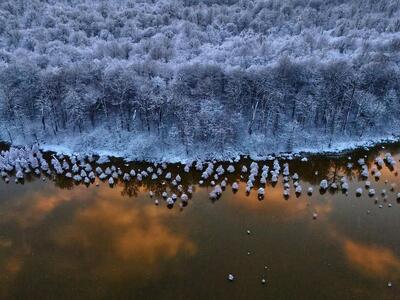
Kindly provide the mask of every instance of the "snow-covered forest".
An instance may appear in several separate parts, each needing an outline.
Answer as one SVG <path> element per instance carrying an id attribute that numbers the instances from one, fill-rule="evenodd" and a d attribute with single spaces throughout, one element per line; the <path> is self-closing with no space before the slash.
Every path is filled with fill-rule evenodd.
<path id="1" fill-rule="evenodd" d="M 396 0 L 115 0 L 1 0 L 0 8 L 0 139 L 16 143 L 38 141 L 43 144 L 58 144 L 78 150 L 94 148 L 130 152 L 149 157 L 164 156 L 169 153 L 192 156 L 202 153 L 243 153 L 253 151 L 260 153 L 280 150 L 287 151 L 299 148 L 333 144 L 337 141 L 349 141 L 400 134 L 400 2 Z"/>

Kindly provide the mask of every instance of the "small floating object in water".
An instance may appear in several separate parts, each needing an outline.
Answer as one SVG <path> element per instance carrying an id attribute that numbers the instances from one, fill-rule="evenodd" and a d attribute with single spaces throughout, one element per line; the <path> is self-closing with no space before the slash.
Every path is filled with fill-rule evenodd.
<path id="1" fill-rule="evenodd" d="M 24 180 L 24 175 L 22 171 L 20 169 L 18 172 L 17 170 L 16 176 L 17 178 L 22 180 L 23 178 Z"/>
<path id="2" fill-rule="evenodd" d="M 233 274 L 229 274 L 228 276 L 228 280 L 232 282 L 233 280 L 234 282 L 235 278 Z"/>
<path id="3" fill-rule="evenodd" d="M 91 171 L 88 175 L 89 179 L 91 180 L 95 180 L 96 177 L 93 171 Z"/>
<path id="4" fill-rule="evenodd" d="M 237 191 L 239 188 L 239 186 L 237 182 L 234 182 L 232 185 L 232 189 L 235 191 Z"/>
<path id="5" fill-rule="evenodd" d="M 218 196 L 217 195 L 215 192 L 216 191 L 212 191 L 209 193 L 209 197 L 212 201 L 213 200 L 217 199 Z"/>
<path id="6" fill-rule="evenodd" d="M 167 205 L 173 205 L 174 204 L 174 200 L 170 197 L 168 199 L 167 197 L 166 203 L 167 201 Z"/>
<path id="7" fill-rule="evenodd" d="M 266 284 L 266 281 L 264 277 L 261 281 L 262 284 Z"/>
<path id="8" fill-rule="evenodd" d="M 377 157 L 375 160 L 375 163 L 380 167 L 382 167 L 384 164 L 384 162 L 382 158 L 381 157 Z"/>
<path id="9" fill-rule="evenodd" d="M 223 193 L 221 192 L 223 192 L 221 187 L 219 186 L 221 185 L 216 185 L 214 189 L 214 191 L 218 197 L 219 196 Z"/>
<path id="10" fill-rule="evenodd" d="M 247 234 L 250 235 L 251 233 L 251 231 L 249 230 L 247 230 Z"/>
<path id="11" fill-rule="evenodd" d="M 369 173 L 367 168 L 364 168 L 362 172 L 361 171 L 361 176 L 367 178 L 369 177 Z"/>
<path id="12" fill-rule="evenodd" d="M 370 210 L 367 210 L 367 214 L 369 215 L 370 214 Z"/>
<path id="13" fill-rule="evenodd" d="M 183 202 L 187 202 L 189 198 L 186 194 L 182 194 L 180 197 Z"/>
<path id="14" fill-rule="evenodd" d="M 290 191 L 287 189 L 286 188 L 283 192 L 283 194 L 286 198 L 287 197 L 290 195 Z"/>
<path id="15" fill-rule="evenodd" d="M 127 173 L 126 172 L 123 176 L 123 180 L 127 182 L 131 180 L 131 178 L 129 174 Z"/>
<path id="16" fill-rule="evenodd" d="M 314 188 L 310 187 L 308 189 L 308 194 L 311 195 L 313 194 L 313 189 Z"/>
<path id="17" fill-rule="evenodd" d="M 261 198 L 262 197 L 265 195 L 265 191 L 264 188 L 259 188 L 258 190 L 258 194 Z"/>
<path id="18" fill-rule="evenodd" d="M 390 202 L 388 205 L 389 208 L 393 206 L 392 205 Z"/>
<path id="19" fill-rule="evenodd" d="M 383 196 L 386 195 L 386 189 L 382 189 L 381 193 Z"/>
<path id="20" fill-rule="evenodd" d="M 363 158 L 361 158 L 357 161 L 360 166 L 361 166 L 365 165 L 365 159 Z"/>
<path id="21" fill-rule="evenodd" d="M 380 203 L 379 208 L 383 208 L 383 205 L 381 204 Z"/>
<path id="22" fill-rule="evenodd" d="M 400 193 L 398 193 L 397 196 L 397 200 L 400 200 Z"/>
<path id="23" fill-rule="evenodd" d="M 159 204 L 159 200 L 157 198 L 154 202 L 157 207 Z"/>
<path id="24" fill-rule="evenodd" d="M 299 184 L 296 188 L 296 190 L 295 190 L 297 194 L 301 194 L 302 192 L 302 188 Z"/>
<path id="25" fill-rule="evenodd" d="M 271 180 L 274 184 L 275 183 L 278 181 L 278 178 L 276 174 L 273 174 L 271 178 Z"/>
<path id="26" fill-rule="evenodd" d="M 42 181 L 46 181 L 46 177 L 42 177 Z"/>
<path id="27" fill-rule="evenodd" d="M 248 257 L 251 253 L 249 252 L 247 252 Z"/>
<path id="28" fill-rule="evenodd" d="M 378 179 L 381 177 L 381 172 L 379 171 L 378 170 L 375 174 L 375 178 Z"/>
<path id="29" fill-rule="evenodd" d="M 356 190 L 356 194 L 357 196 L 361 196 L 363 192 L 362 188 L 357 188 Z"/>
<path id="30" fill-rule="evenodd" d="M 394 191 L 396 187 L 396 185 L 397 184 L 393 183 L 391 185 L 391 191 Z"/>
<path id="31" fill-rule="evenodd" d="M 365 185 L 368 189 L 371 185 L 371 182 L 370 181 L 366 181 L 365 184 Z"/>
<path id="32" fill-rule="evenodd" d="M 162 194 L 163 199 L 164 198 L 167 198 L 168 195 L 167 192 L 164 191 Z"/>
<path id="33" fill-rule="evenodd" d="M 317 213 L 313 213 L 313 218 L 314 220 L 317 219 L 318 215 Z"/>
<path id="34" fill-rule="evenodd" d="M 229 165 L 227 169 L 228 172 L 230 173 L 234 173 L 235 171 L 235 169 L 233 165 Z"/>
<path id="35" fill-rule="evenodd" d="M 336 183 L 334 183 L 336 182 L 332 183 L 331 188 L 334 190 L 336 190 L 338 187 Z"/>
<path id="36" fill-rule="evenodd" d="M 9 181 L 10 181 L 8 177 L 7 177 L 3 180 L 5 180 L 5 183 L 9 183 Z"/>
<path id="37" fill-rule="evenodd" d="M 221 188 L 226 188 L 226 182 L 224 179 L 221 183 Z"/>
<path id="38" fill-rule="evenodd" d="M 392 287 L 392 282 L 389 281 L 387 285 L 389 288 Z"/>
<path id="39" fill-rule="evenodd" d="M 315 171 L 315 175 L 317 176 L 318 175 L 318 171 Z"/>
<path id="40" fill-rule="evenodd" d="M 371 196 L 371 197 L 375 195 L 375 190 L 373 189 L 369 189 L 369 193 L 368 191 L 369 196 Z"/>
<path id="41" fill-rule="evenodd" d="M 108 181 L 108 182 L 110 186 L 114 185 L 114 181 L 113 177 L 110 177 Z"/>
<path id="42" fill-rule="evenodd" d="M 152 197 L 154 196 L 154 192 L 153 191 L 149 191 L 149 196 Z"/>
<path id="43" fill-rule="evenodd" d="M 80 176 L 83 178 L 87 177 L 87 175 L 86 171 L 82 169 L 80 173 Z"/>
<path id="44" fill-rule="evenodd" d="M 320 188 L 324 190 L 328 189 L 328 181 L 325 179 L 321 181 L 320 184 Z"/>
<path id="45" fill-rule="evenodd" d="M 193 186 L 189 186 L 187 190 L 188 193 L 191 194 L 193 193 Z"/>
<path id="46" fill-rule="evenodd" d="M 349 188 L 349 186 L 347 182 L 343 182 L 341 186 L 343 191 L 347 191 Z"/>

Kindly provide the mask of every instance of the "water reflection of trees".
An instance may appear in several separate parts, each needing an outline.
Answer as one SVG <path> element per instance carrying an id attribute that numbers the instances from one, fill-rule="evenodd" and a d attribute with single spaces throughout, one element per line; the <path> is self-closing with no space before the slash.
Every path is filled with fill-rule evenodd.
<path id="1" fill-rule="evenodd" d="M 362 170 L 362 168 L 357 162 L 359 158 L 364 158 L 369 170 L 374 163 L 374 159 L 379 156 L 382 149 L 382 145 L 369 149 L 359 149 L 337 155 L 310 155 L 308 161 L 304 162 L 297 158 L 290 160 L 280 159 L 281 166 L 288 161 L 291 175 L 295 172 L 299 174 L 302 182 L 318 186 L 322 179 L 327 179 L 330 184 L 334 182 L 339 183 L 341 178 L 345 176 L 350 179 L 359 178 Z M 184 165 L 178 164 L 169 164 L 166 169 L 162 169 L 163 173 L 155 180 L 151 178 L 151 173 L 140 182 L 134 177 L 127 183 L 120 178 L 114 184 L 121 189 L 121 195 L 128 197 L 137 197 L 141 191 L 152 191 L 156 197 L 160 198 L 163 192 L 174 193 L 179 195 L 183 192 L 187 191 L 189 186 L 192 186 L 193 192 L 201 179 L 202 171 L 195 170 L 193 163 L 190 173 L 184 172 Z M 214 174 L 201 185 L 207 188 L 213 188 L 212 181 L 217 184 L 226 178 L 228 185 L 236 181 L 242 183 L 242 187 L 247 182 L 249 174 L 241 173 L 241 168 L 244 164 L 248 168 L 253 161 L 247 157 L 243 157 L 237 162 L 214 162 L 214 171 L 220 164 L 226 170 L 231 163 L 235 166 L 235 172 L 232 173 L 226 172 L 217 179 L 214 179 Z M 102 169 L 113 166 L 125 173 L 129 173 L 133 168 L 136 172 L 146 170 L 150 165 L 155 172 L 157 168 L 161 168 L 161 164 L 156 164 L 136 161 L 128 164 L 124 160 L 117 158 L 111 158 L 109 162 L 101 165 Z M 43 174 L 41 176 L 46 176 L 48 180 L 52 180 L 57 188 L 71 190 L 77 185 L 84 184 L 83 182 L 77 183 L 72 179 L 67 178 L 63 175 L 60 176 Z M 384 144 L 385 151 L 393 153 L 398 153 L 400 144 Z M 254 188 L 273 186 L 271 182 L 267 180 L 267 185 L 259 184 L 260 176 L 257 176 L 255 181 Z M 260 172 L 264 164 L 272 170 L 273 161 L 258 161 Z M 32 173 L 26 175 L 25 182 L 30 182 L 41 178 Z M 183 179 L 174 186 L 172 181 L 178 173 Z M 49 152 L 44 155 L 50 164 L 51 157 L 54 153 Z M 172 175 L 172 180 L 165 180 L 165 174 L 170 171 Z M 391 172 L 396 171 L 385 162 L 385 167 Z M 94 163 L 90 163 L 93 170 L 97 167 Z M 330 189 L 329 192 L 334 193 L 339 191 Z M 352 168 L 348 168 L 348 163 L 352 163 Z M 71 164 L 71 160 L 66 157 L 65 159 Z M 107 179 L 102 182 L 107 183 Z M 204 164 L 203 169 L 207 166 Z M 351 159 L 347 159 L 350 155 Z M 94 184 L 93 180 L 90 184 Z M 181 190 L 177 187 L 180 186 Z"/>

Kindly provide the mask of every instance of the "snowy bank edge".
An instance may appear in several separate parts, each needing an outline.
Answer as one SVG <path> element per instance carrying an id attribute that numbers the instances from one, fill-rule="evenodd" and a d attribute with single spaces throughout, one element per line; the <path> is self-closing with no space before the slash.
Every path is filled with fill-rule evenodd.
<path id="1" fill-rule="evenodd" d="M 342 141 L 329 146 L 313 148 L 307 147 L 299 147 L 290 152 L 279 152 L 267 151 L 262 154 L 254 152 L 238 151 L 228 151 L 211 156 L 205 156 L 181 157 L 174 155 L 166 155 L 161 153 L 153 158 L 148 158 L 137 156 L 131 153 L 101 149 L 86 149 L 75 150 L 63 144 L 49 144 L 43 143 L 39 145 L 40 150 L 44 151 L 53 152 L 57 154 L 72 155 L 79 153 L 85 155 L 97 155 L 101 157 L 116 158 L 124 159 L 126 162 L 141 161 L 153 163 L 153 162 L 164 163 L 179 163 L 184 164 L 196 161 L 205 161 L 214 160 L 222 162 L 236 160 L 242 157 L 248 157 L 255 161 L 267 160 L 268 156 L 283 157 L 291 155 L 305 157 L 318 154 L 329 155 L 336 155 L 357 149 L 364 148 L 370 148 L 380 144 L 400 142 L 400 136 L 390 135 L 390 136 L 378 138 L 370 138 L 363 140 L 354 142 L 348 141 Z M 23 144 L 15 143 L 11 146 L 20 147 L 26 146 Z"/>

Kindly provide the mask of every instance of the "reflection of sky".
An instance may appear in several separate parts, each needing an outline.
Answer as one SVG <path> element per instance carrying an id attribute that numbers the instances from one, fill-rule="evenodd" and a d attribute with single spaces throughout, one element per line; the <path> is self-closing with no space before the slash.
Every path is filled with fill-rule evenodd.
<path id="1" fill-rule="evenodd" d="M 33 277 L 38 269 L 54 272 L 59 275 L 78 276 L 84 267 L 92 277 L 109 282 L 117 281 L 128 275 L 130 279 L 156 278 L 162 275 L 161 265 L 169 262 L 173 264 L 180 256 L 196 257 L 203 245 L 192 237 L 190 219 L 176 207 L 170 211 L 163 205 L 155 207 L 144 186 L 137 189 L 138 197 L 131 198 L 120 196 L 124 191 L 121 185 L 111 189 L 104 185 L 99 188 L 79 186 L 68 190 L 56 188 L 53 184 L 35 181 L 21 186 L 0 184 L 0 190 L 16 190 L 0 200 L 0 296 L 5 296 L 22 272 Z M 381 211 L 382 222 L 376 225 L 389 228 L 385 221 L 393 221 L 400 208 L 396 204 L 390 211 L 379 210 L 368 196 L 357 198 L 351 193 L 360 185 L 356 171 L 348 198 L 341 193 L 320 195 L 316 185 L 312 197 L 306 194 L 310 182 L 302 181 L 303 193 L 299 198 L 295 197 L 293 186 L 291 197 L 287 200 L 283 200 L 281 183 L 274 187 L 267 186 L 264 200 L 258 201 L 256 190 L 246 196 L 243 182 L 238 194 L 233 194 L 229 186 L 220 201 L 232 211 L 240 211 L 250 219 L 256 215 L 265 216 L 266 222 L 290 226 L 301 226 L 304 234 L 309 230 L 318 230 L 324 238 L 330 239 L 343 254 L 343 259 L 354 272 L 367 278 L 387 278 L 400 279 L 400 249 L 392 246 L 399 244 L 397 227 L 391 229 L 391 243 L 382 242 L 376 233 L 367 238 L 358 232 L 353 219 L 360 218 L 357 209 L 367 210 L 372 205 L 375 214 Z M 371 181 L 378 192 L 383 188 L 387 189 L 393 203 L 394 195 L 384 181 L 399 183 L 399 178 L 385 166 L 381 171 L 383 176 L 379 182 Z M 203 221 L 211 213 L 199 207 L 205 203 L 190 204 L 185 210 L 199 209 Z M 341 175 L 345 168 L 329 167 L 327 173 Z M 198 188 L 204 199 L 207 194 L 204 188 Z M 311 218 L 314 212 L 318 213 L 317 221 Z M 187 225 L 176 221 L 184 217 Z M 283 246 L 290 247 L 290 240 Z"/>
<path id="2" fill-rule="evenodd" d="M 112 193 L 106 192 L 101 198 L 96 200 L 91 206 L 80 209 L 75 215 L 71 223 L 55 231 L 53 237 L 56 245 L 61 248 L 72 248 L 76 251 L 89 252 L 101 256 L 100 262 L 96 267 L 98 275 L 106 277 L 117 275 L 134 266 L 137 270 L 145 266 L 147 272 L 157 269 L 157 264 L 162 260 L 174 258 L 178 253 L 182 252 L 192 255 L 196 252 L 196 246 L 182 234 L 172 232 L 165 220 L 168 211 L 161 209 L 149 204 L 142 207 L 127 205 L 126 200 L 111 198 Z M 98 251 L 103 249 L 104 253 Z"/>
<path id="3" fill-rule="evenodd" d="M 63 190 L 49 187 L 46 191 L 42 190 L 23 195 L 17 199 L 10 198 L 1 208 L 0 228 L 5 236 L 0 235 L 0 275 L 2 290 L 7 288 L 4 284 L 17 276 L 24 268 L 25 263 L 32 264 L 33 252 L 40 251 L 38 259 L 44 259 L 46 264 L 51 262 L 51 269 L 68 274 L 78 274 L 83 271 L 82 267 L 87 266 L 91 276 L 108 280 L 115 280 L 128 273 L 133 277 L 152 274 L 156 275 L 160 262 L 173 259 L 180 254 L 193 256 L 196 252 L 196 244 L 189 240 L 184 230 L 176 231 L 166 222 L 172 217 L 171 211 L 156 207 L 151 203 L 143 205 L 120 196 L 120 188 L 110 189 L 106 187 L 87 189 L 83 187 L 77 187 L 72 190 Z M 66 212 L 68 217 L 58 217 L 60 212 Z M 52 248 L 44 248 L 37 243 L 42 243 Z M 25 272 L 35 272 L 27 266 Z M 20 240 L 24 235 L 28 235 L 26 239 Z"/>
<path id="4" fill-rule="evenodd" d="M 357 269 L 364 274 L 373 277 L 399 278 L 400 272 L 400 259 L 393 251 L 384 247 L 368 245 L 347 239 L 343 241 L 343 246 L 345 254 L 351 266 Z"/>

